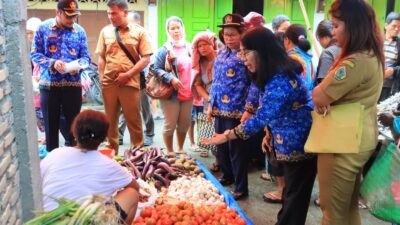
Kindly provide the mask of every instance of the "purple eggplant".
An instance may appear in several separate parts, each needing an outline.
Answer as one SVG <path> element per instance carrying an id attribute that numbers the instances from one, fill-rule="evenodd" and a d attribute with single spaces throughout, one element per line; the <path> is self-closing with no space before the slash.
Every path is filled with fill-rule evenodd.
<path id="1" fill-rule="evenodd" d="M 130 149 L 126 149 L 124 152 L 124 159 L 126 160 L 131 159 L 132 156 L 133 158 L 133 155 Z"/>
<path id="2" fill-rule="evenodd" d="M 149 167 L 149 168 L 145 175 L 145 179 L 148 180 L 151 178 L 155 170 L 155 168 L 151 163 Z"/>
<path id="3" fill-rule="evenodd" d="M 134 163 L 135 162 L 142 158 L 144 154 L 144 152 L 139 153 L 138 155 L 136 155 L 129 160 Z"/>
<path id="4" fill-rule="evenodd" d="M 135 165 L 129 160 L 126 160 L 126 164 L 132 169 L 132 173 L 134 173 L 136 178 L 142 177 L 141 176 L 141 175 L 139 171 Z"/>
<path id="5" fill-rule="evenodd" d="M 168 187 L 169 185 L 169 184 L 168 180 L 161 176 L 161 175 L 154 173 L 153 176 L 155 179 L 162 182 L 163 186 Z"/>
<path id="6" fill-rule="evenodd" d="M 161 168 L 165 169 L 168 173 L 173 173 L 175 172 L 173 168 L 168 165 L 168 164 L 164 162 L 160 162 L 157 166 L 157 168 Z"/>

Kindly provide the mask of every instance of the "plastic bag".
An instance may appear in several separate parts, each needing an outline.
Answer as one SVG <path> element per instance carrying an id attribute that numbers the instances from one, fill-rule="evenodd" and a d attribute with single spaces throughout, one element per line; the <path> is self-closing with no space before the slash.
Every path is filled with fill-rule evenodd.
<path id="1" fill-rule="evenodd" d="M 360 191 L 363 198 L 367 201 L 366 204 L 372 214 L 378 218 L 389 222 L 400 223 L 400 151 L 395 144 L 390 143 L 384 151 L 379 154 L 363 181 Z"/>

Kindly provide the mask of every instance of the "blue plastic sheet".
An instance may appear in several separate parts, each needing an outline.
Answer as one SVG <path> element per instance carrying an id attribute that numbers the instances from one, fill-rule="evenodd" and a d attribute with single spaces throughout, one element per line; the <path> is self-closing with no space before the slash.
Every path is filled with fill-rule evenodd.
<path id="1" fill-rule="evenodd" d="M 220 192 L 220 194 L 224 196 L 225 202 L 229 208 L 236 210 L 239 216 L 246 220 L 247 225 L 254 225 L 248 217 L 247 217 L 238 204 L 234 199 L 230 192 L 225 189 L 214 176 L 203 163 L 197 160 L 196 161 L 197 164 L 205 175 L 205 178 L 211 182 Z"/>

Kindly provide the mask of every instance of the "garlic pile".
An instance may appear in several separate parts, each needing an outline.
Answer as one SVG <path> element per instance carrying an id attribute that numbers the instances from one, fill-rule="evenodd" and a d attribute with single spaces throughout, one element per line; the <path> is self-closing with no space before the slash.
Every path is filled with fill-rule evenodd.
<path id="1" fill-rule="evenodd" d="M 200 176 L 194 177 L 189 177 L 185 176 L 179 178 L 176 180 L 172 181 L 168 189 L 167 196 L 180 200 L 189 202 L 195 205 L 219 205 L 224 203 L 224 197 L 218 193 L 219 191 L 211 182 Z"/>
<path id="2" fill-rule="evenodd" d="M 377 105 L 378 110 L 378 114 L 383 114 L 381 113 L 389 112 L 389 113 L 395 110 L 396 110 L 397 106 L 400 102 L 400 92 L 393 95 L 387 99 L 381 102 Z"/>

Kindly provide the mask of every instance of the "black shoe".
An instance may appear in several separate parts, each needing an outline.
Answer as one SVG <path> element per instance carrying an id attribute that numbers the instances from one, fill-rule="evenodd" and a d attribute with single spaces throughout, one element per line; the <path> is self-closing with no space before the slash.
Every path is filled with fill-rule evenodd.
<path id="1" fill-rule="evenodd" d="M 228 186 L 234 183 L 234 181 L 225 179 L 224 178 L 220 178 L 219 181 L 223 186 Z"/>
<path id="2" fill-rule="evenodd" d="M 248 192 L 231 192 L 233 196 L 233 197 L 235 200 L 239 200 L 245 198 L 249 196 Z"/>

